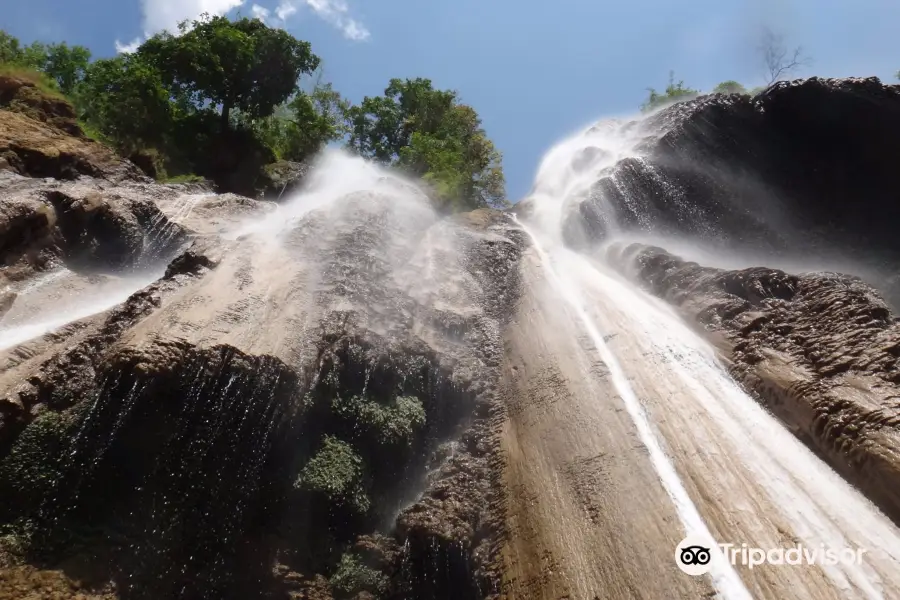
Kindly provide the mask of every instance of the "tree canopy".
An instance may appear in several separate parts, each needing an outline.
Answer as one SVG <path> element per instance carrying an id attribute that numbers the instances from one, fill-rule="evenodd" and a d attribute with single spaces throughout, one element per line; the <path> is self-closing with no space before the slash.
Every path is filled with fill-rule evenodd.
<path id="1" fill-rule="evenodd" d="M 431 183 L 447 208 L 465 207 L 502 206 L 507 204 L 505 197 L 505 182 L 501 166 L 502 156 L 487 137 L 476 111 L 470 106 L 460 103 L 456 92 L 436 89 L 428 78 L 392 79 L 382 96 L 364 98 L 363 102 L 348 110 L 349 146 L 360 154 L 382 163 L 396 166 L 408 173 Z"/>
<path id="2" fill-rule="evenodd" d="M 318 67 L 320 60 L 312 51 L 309 42 L 298 40 L 282 29 L 268 27 L 261 20 L 244 18 L 232 22 L 226 17 L 204 17 L 191 23 L 182 22 L 179 36 L 165 32 L 148 39 L 137 51 L 138 57 L 157 69 L 166 87 L 176 96 L 188 97 L 197 107 L 210 106 L 221 107 L 222 122 L 227 125 L 230 121 L 230 111 L 235 108 L 253 119 L 273 114 L 276 106 L 284 102 L 296 91 L 298 80 L 302 74 L 309 74 Z"/>
<path id="3" fill-rule="evenodd" d="M 304 162 L 328 144 L 344 141 L 349 151 L 428 182 L 445 210 L 507 205 L 501 155 L 485 133 L 476 110 L 461 102 L 456 91 L 436 89 L 428 78 L 391 79 L 381 96 L 366 97 L 354 107 L 328 83 L 311 81 L 322 63 L 309 44 L 256 19 L 202 16 L 193 22 L 183 22 L 175 34 L 165 32 L 149 38 L 131 54 L 91 62 L 90 51 L 80 46 L 35 43 L 25 46 L 16 38 L 0 30 L 0 63 L 38 71 L 54 93 L 61 92 L 73 102 L 85 130 L 141 164 L 144 169 L 161 178 L 195 174 L 211 179 L 227 190 L 255 194 L 256 187 L 234 187 L 233 177 L 236 172 L 266 174 L 265 165 L 278 159 Z"/>
<path id="4" fill-rule="evenodd" d="M 176 109 L 171 100 L 170 91 L 165 88 L 159 72 L 133 54 L 110 59 L 97 60 L 88 68 L 76 98 L 83 120 L 89 123 L 108 140 L 112 140 L 122 150 L 128 153 L 147 147 L 159 147 L 165 143 L 165 135 L 171 128 Z"/>
<path id="5" fill-rule="evenodd" d="M 65 43 L 44 44 L 40 42 L 35 42 L 27 46 L 22 46 L 18 39 L 0 30 L 0 64 L 10 64 L 34 69 L 42 72 L 54 80 L 60 91 L 66 94 L 72 93 L 83 78 L 90 62 L 91 54 L 89 50 L 82 46 L 69 46 Z"/>

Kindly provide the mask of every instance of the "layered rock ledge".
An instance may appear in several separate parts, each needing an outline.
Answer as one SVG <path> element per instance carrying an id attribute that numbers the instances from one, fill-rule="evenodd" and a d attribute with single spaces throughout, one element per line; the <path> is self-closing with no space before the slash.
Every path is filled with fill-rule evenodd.
<path id="1" fill-rule="evenodd" d="M 635 156 L 621 160 L 599 174 L 587 197 L 572 206 L 564 228 L 572 245 L 584 246 L 618 233 L 671 235 L 728 251 L 747 250 L 758 256 L 804 257 L 822 264 L 852 261 L 884 275 L 868 278 L 895 301 L 900 295 L 897 280 L 900 261 L 900 241 L 893 225 L 900 220 L 900 205 L 896 202 L 895 165 L 900 152 L 900 86 L 881 83 L 877 78 L 823 79 L 815 78 L 777 83 L 757 95 L 713 94 L 678 103 L 643 119 L 620 124 L 620 132 L 635 138 Z"/>
<path id="2" fill-rule="evenodd" d="M 763 267 L 731 271 L 699 266 L 653 246 L 635 245 L 611 247 L 607 256 L 630 279 L 671 304 L 720 348 L 733 376 L 807 445 L 884 510 L 895 522 L 900 520 L 900 323 L 878 292 L 858 278 L 834 273 L 810 273 L 795 275 Z"/>

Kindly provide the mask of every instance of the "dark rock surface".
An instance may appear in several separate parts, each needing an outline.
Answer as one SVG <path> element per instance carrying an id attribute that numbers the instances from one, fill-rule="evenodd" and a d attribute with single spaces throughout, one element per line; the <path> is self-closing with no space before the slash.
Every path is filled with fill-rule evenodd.
<path id="1" fill-rule="evenodd" d="M 732 271 L 708 268 L 683 260 L 659 248 L 635 244 L 627 247 L 615 246 L 608 252 L 612 263 L 644 288 L 674 305 L 689 322 L 694 323 L 722 350 L 729 361 L 730 372 L 792 431 L 850 481 L 859 487 L 895 521 L 900 521 L 900 411 L 896 400 L 900 395 L 900 322 L 876 291 L 856 277 L 831 273 L 791 274 L 763 267 Z"/>
<path id="2" fill-rule="evenodd" d="M 272 204 L 231 195 L 185 194 L 189 189 L 133 181 L 114 184 L 88 177 L 68 182 L 7 176 L 7 200 L 2 203 L 5 227 L 17 233 L 3 249 L 7 264 L 0 272 L 21 295 L 8 292 L 3 304 L 38 298 L 28 285 L 47 270 L 61 268 L 113 272 L 148 261 L 165 266 L 165 275 L 113 308 L 0 351 L 0 492 L 3 496 L 1 553 L 10 564 L 8 586 L 74 576 L 60 566 L 77 555 L 100 573 L 90 589 L 114 590 L 119 598 L 334 597 L 479 598 L 497 587 L 490 502 L 490 416 L 500 352 L 499 328 L 517 289 L 517 261 L 525 241 L 508 216 L 489 210 L 444 220 L 402 188 L 348 196 L 273 235 L 218 236 L 248 217 L 272 212 Z M 357 484 L 367 500 L 356 505 L 298 483 L 327 439 L 339 439 L 356 451 L 364 476 Z M 394 415 L 400 398 L 422 407 L 423 423 L 395 433 L 397 444 L 375 434 L 381 414 Z M 158 254 L 164 242 L 174 259 Z"/>
<path id="3" fill-rule="evenodd" d="M 157 206 L 182 194 L 178 188 L 158 186 L 142 181 L 126 181 L 114 183 L 85 176 L 74 182 L 23 177 L 0 171 L 0 185 L 3 189 L 0 216 L 0 282 L 20 280 L 36 272 L 45 271 L 64 264 L 72 268 L 119 272 L 169 257 L 186 238 L 183 229 L 168 220 Z"/>
<path id="4" fill-rule="evenodd" d="M 900 256 L 900 240 L 894 228 L 900 217 L 900 204 L 896 200 L 895 169 L 900 156 L 900 86 L 883 84 L 877 79 L 811 79 L 777 83 L 754 97 L 739 95 L 708 95 L 674 105 L 632 126 L 645 135 L 637 150 L 642 158 L 624 159 L 597 181 L 592 195 L 579 206 L 575 219 L 592 239 L 602 239 L 608 233 L 607 212 L 600 197 L 613 204 L 618 222 L 626 230 L 688 235 L 734 249 L 851 258 L 894 270 Z"/>
<path id="5" fill-rule="evenodd" d="M 260 195 L 263 198 L 275 201 L 286 199 L 295 189 L 301 185 L 310 168 L 308 164 L 304 163 L 280 160 L 265 167 L 266 181 Z"/>

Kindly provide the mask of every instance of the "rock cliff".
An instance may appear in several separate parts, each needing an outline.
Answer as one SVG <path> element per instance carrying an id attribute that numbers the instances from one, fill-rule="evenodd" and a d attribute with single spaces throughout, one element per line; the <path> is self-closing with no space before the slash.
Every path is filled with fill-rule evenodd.
<path id="1" fill-rule="evenodd" d="M 900 413 L 896 400 L 900 395 L 900 321 L 875 290 L 856 277 L 831 273 L 811 273 L 796 275 L 762 267 L 733 271 L 709 268 L 683 260 L 659 248 L 638 245 L 612 247 L 609 252 L 611 262 L 644 288 L 674 305 L 689 323 L 694 323 L 722 352 L 732 375 L 806 444 L 877 503 L 893 520 L 900 520 Z"/>
<path id="2" fill-rule="evenodd" d="M 597 581 L 614 583 L 617 594 L 633 598 L 638 588 L 685 595 L 712 594 L 707 584 L 684 580 L 671 563 L 648 583 L 640 579 L 669 556 L 675 516 L 644 451 L 629 452 L 634 425 L 623 411 L 607 364 L 582 350 L 593 343 L 561 306 L 545 265 L 512 215 L 487 209 L 443 218 L 417 187 L 347 157 L 331 171 L 369 178 L 362 191 L 318 179 L 308 165 L 284 164 L 273 170 L 272 202 L 183 185 L 160 185 L 80 132 L 69 105 L 40 93 L 29 81 L 0 77 L 0 517 L 0 599 L 38 596 L 70 598 L 474 599 L 588 590 Z M 853 243 L 867 218 L 895 216 L 887 175 L 899 136 L 871 141 L 896 126 L 897 90 L 873 80 L 813 81 L 778 85 L 759 97 L 706 97 L 668 109 L 648 120 L 643 160 L 624 160 L 604 174 L 571 219 L 595 241 L 606 235 L 596 192 L 614 199 L 622 225 L 733 239 L 753 247 L 792 249 L 790 236 L 771 224 L 810 218 L 810 228 Z M 765 267 L 733 272 L 697 266 L 655 247 L 613 246 L 606 259 L 650 292 L 670 302 L 720 348 L 731 373 L 798 436 L 895 519 L 900 520 L 897 396 L 900 338 L 897 321 L 880 295 L 856 278 L 828 273 L 792 275 Z M 649 530 L 666 539 L 652 551 L 621 548 Z M 871 248 L 900 252 L 886 225 L 877 224 Z M 641 364 L 641 346 L 625 347 L 629 367 Z M 666 390 L 647 370 L 640 390 Z M 851 209 L 846 200 L 862 190 L 866 199 Z M 304 177 L 287 203 L 282 192 Z M 662 419 L 677 431 L 678 414 Z M 785 201 L 769 211 L 770 196 Z"/>
<path id="3" fill-rule="evenodd" d="M 66 597 L 159 598 L 333 597 L 480 598 L 498 588 L 492 504 L 491 420 L 500 361 L 500 326 L 518 292 L 515 269 L 524 238 L 507 215 L 485 210 L 442 220 L 424 197 L 403 182 L 383 177 L 369 191 L 335 197 L 329 204 L 292 214 L 270 202 L 151 183 L 127 163 L 82 136 L 63 103 L 42 106 L 39 113 L 11 112 L 12 101 L 0 114 L 9 172 L 0 173 L 0 286 L 0 496 L 0 597 L 22 597 L 40 586 Z M 119 302 L 102 297 L 83 315 L 65 303 L 98 289 L 106 297 L 128 290 Z M 240 232 L 248 218 L 275 230 Z M 28 82 L 3 82 L 19 98 Z M 44 317 L 48 327 L 32 329 Z"/>
<path id="4" fill-rule="evenodd" d="M 607 202 L 613 208 L 618 224 L 627 231 L 682 235 L 733 250 L 751 250 L 757 255 L 783 255 L 852 260 L 896 274 L 896 265 L 900 263 L 900 244 L 893 227 L 900 217 L 894 178 L 896 157 L 900 155 L 900 86 L 883 84 L 877 79 L 811 79 L 777 83 L 756 96 L 715 94 L 679 103 L 632 125 L 643 139 L 636 147 L 639 158 L 625 158 L 599 177 L 590 196 L 580 203 L 573 215 L 574 223 L 591 240 L 605 239 L 609 232 Z"/>

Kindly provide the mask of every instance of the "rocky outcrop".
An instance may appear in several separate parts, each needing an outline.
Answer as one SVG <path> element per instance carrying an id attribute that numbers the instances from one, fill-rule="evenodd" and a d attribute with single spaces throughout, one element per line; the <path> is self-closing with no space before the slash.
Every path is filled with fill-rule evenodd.
<path id="1" fill-rule="evenodd" d="M 896 401 L 900 394 L 900 323 L 877 292 L 856 277 L 831 273 L 791 274 L 763 267 L 732 271 L 702 267 L 652 246 L 613 247 L 608 254 L 613 263 L 647 290 L 675 305 L 688 321 L 694 323 L 723 351 L 732 374 L 809 447 L 855 484 L 896 521 L 900 521 L 900 415 Z"/>
<path id="2" fill-rule="evenodd" d="M 23 175 L 71 180 L 83 174 L 115 181 L 144 178 L 141 172 L 132 164 L 122 159 L 105 146 L 87 138 L 78 125 L 74 109 L 65 99 L 41 91 L 35 83 L 23 77 L 3 75 L 0 79 L 0 170 L 10 170 Z"/>
<path id="3" fill-rule="evenodd" d="M 517 292 L 516 265 L 525 241 L 507 215 L 482 210 L 456 219 L 441 219 L 405 183 L 385 182 L 380 191 L 349 196 L 292 220 L 274 204 L 231 195 L 185 194 L 186 188 L 131 182 L 115 184 L 84 176 L 76 182 L 35 180 L 8 174 L 7 229 L 21 233 L 4 248 L 13 306 L 3 319 L 19 319 L 27 301 L 45 297 L 56 283 L 28 287 L 43 268 L 119 274 L 130 265 L 154 264 L 165 273 L 110 310 L 66 324 L 0 351 L 0 520 L 11 534 L 0 540 L 0 551 L 41 581 L 69 575 L 60 565 L 75 554 L 101 572 L 96 589 L 114 589 L 117 597 L 334 597 L 475 598 L 496 587 L 491 493 L 491 414 L 500 353 L 499 329 Z M 45 256 L 48 267 L 27 262 L 32 256 Z M 24 586 L 22 577 L 9 575 L 10 585 Z M 249 216 L 259 229 L 243 228 Z"/>
<path id="4" fill-rule="evenodd" d="M 638 132 L 637 157 L 625 159 L 600 176 L 588 198 L 579 205 L 574 218 L 593 240 L 607 236 L 611 209 L 618 224 L 624 230 L 688 236 L 732 249 L 751 249 L 758 252 L 853 259 L 895 272 L 900 246 L 893 225 L 900 217 L 893 171 L 900 156 L 900 86 L 882 84 L 877 78 L 857 79 L 811 79 L 776 83 L 755 97 L 739 95 L 709 95 L 674 105 L 644 120 L 626 126 Z"/>
<path id="5" fill-rule="evenodd" d="M 311 167 L 305 163 L 280 160 L 264 167 L 265 179 L 264 187 L 259 195 L 263 198 L 278 201 L 287 198 L 301 183 Z"/>
<path id="6" fill-rule="evenodd" d="M 10 173 L 0 172 L 0 181 L 4 194 L 0 209 L 0 285 L 13 281 L 20 281 L 35 273 L 63 266 L 78 270 L 109 272 L 122 272 L 145 266 L 155 261 L 168 259 L 185 240 L 185 230 L 169 221 L 156 205 L 183 195 L 178 188 L 157 187 L 147 183 L 127 181 L 115 184 L 85 176 L 74 182 L 27 178 Z"/>

